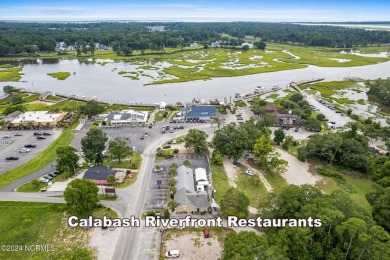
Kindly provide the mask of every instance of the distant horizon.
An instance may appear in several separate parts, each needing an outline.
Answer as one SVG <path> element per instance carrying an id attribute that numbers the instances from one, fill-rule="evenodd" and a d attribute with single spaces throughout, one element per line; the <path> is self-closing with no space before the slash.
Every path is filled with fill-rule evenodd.
<path id="1" fill-rule="evenodd" d="M 365 22 L 390 21 L 390 2 L 386 0 L 376 0 L 374 3 L 362 0 L 331 0 L 316 2 L 305 0 L 276 0 L 272 1 L 250 0 L 243 1 L 225 0 L 216 0 L 212 1 L 196 0 L 186 3 L 175 0 L 145 0 L 141 2 L 132 0 L 112 0 L 108 2 L 104 0 L 86 0 L 82 1 L 74 0 L 69 0 L 62 2 L 55 2 L 47 0 L 3 0 L 0 9 L 0 21 L 67 22 L 104 21 L 123 21 L 200 22 L 228 22 L 237 21 L 260 22 L 297 22 L 301 23 L 352 22 Z"/>
<path id="2" fill-rule="evenodd" d="M 215 21 L 193 21 L 171 20 L 162 20 L 158 19 L 154 20 L 149 19 L 147 20 L 133 20 L 129 19 L 119 20 L 112 19 L 108 20 L 97 20 L 99 19 L 93 20 L 94 19 L 88 20 L 43 20 L 29 19 L 21 20 L 23 19 L 17 20 L 5 20 L 0 19 L 0 22 L 22 22 L 29 23 L 27 22 L 48 23 L 88 23 L 111 22 L 138 22 L 149 23 L 147 22 L 154 23 L 169 23 L 173 22 L 188 23 L 208 23 L 212 22 L 219 23 L 247 22 L 262 23 L 284 23 L 307 24 L 370 24 L 374 25 L 389 24 L 390 27 L 390 20 L 386 21 L 363 21 L 365 20 L 359 21 L 287 21 L 271 21 L 239 20 L 229 20 L 223 21 L 225 20 Z"/>

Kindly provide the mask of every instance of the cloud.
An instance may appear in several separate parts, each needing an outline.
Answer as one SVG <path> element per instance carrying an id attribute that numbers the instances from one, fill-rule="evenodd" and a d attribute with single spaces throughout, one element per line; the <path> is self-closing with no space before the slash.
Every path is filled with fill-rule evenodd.
<path id="1" fill-rule="evenodd" d="M 16 8 L 21 10 L 28 11 L 46 12 L 51 13 L 62 13 L 77 12 L 85 10 L 80 8 L 74 7 L 57 7 L 39 6 L 20 6 Z"/>

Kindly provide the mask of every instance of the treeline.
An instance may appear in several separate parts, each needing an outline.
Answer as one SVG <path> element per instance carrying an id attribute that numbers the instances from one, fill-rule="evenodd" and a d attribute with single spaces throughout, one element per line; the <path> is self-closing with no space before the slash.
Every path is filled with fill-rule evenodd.
<path id="1" fill-rule="evenodd" d="M 356 123 L 357 122 L 349 123 L 350 130 L 345 132 L 333 133 L 329 133 L 322 135 L 313 135 L 308 141 L 305 146 L 298 148 L 298 159 L 303 160 L 312 157 L 316 157 L 326 162 L 331 165 L 336 165 L 361 172 L 371 177 L 380 185 L 384 187 L 390 187 L 390 160 L 389 153 L 386 155 L 379 155 L 375 149 L 369 146 L 376 139 L 388 139 L 390 135 L 390 127 L 380 127 L 380 124 L 368 120 L 366 124 Z M 387 140 L 386 145 L 390 144 Z"/>
<path id="2" fill-rule="evenodd" d="M 245 22 L 219 23 L 138 23 L 133 22 L 127 23 L 114 23 L 110 22 L 94 23 L 13 23 L 1 22 L 0 27 L 0 56 L 12 55 L 24 53 L 33 53 L 37 51 L 54 51 L 56 42 L 64 42 L 69 45 L 83 46 L 92 42 L 112 46 L 117 50 L 129 53 L 133 50 L 159 50 L 170 47 L 188 46 L 195 41 L 201 44 L 208 44 L 216 40 L 223 40 L 222 33 L 241 39 L 248 35 L 260 38 L 262 41 L 271 42 L 318 46 L 350 48 L 356 46 L 377 45 L 390 43 L 390 32 L 377 30 L 372 31 L 331 26 L 312 26 L 283 23 L 267 23 Z M 147 26 L 165 26 L 165 31 L 149 32 Z"/>
<path id="3" fill-rule="evenodd" d="M 385 221 L 381 223 L 376 219 L 377 214 L 385 220 L 389 219 L 385 214 L 387 209 L 383 206 L 373 213 L 374 217 L 359 205 L 352 201 L 348 194 L 341 192 L 335 192 L 330 195 L 325 195 L 316 187 L 307 185 L 297 186 L 291 185 L 281 190 L 270 193 L 260 205 L 260 209 L 263 227 L 266 219 L 270 219 L 277 223 L 277 221 L 298 219 L 305 220 L 309 218 L 321 220 L 322 225 L 318 227 L 298 226 L 279 228 L 281 227 L 265 227 L 260 230 L 264 233 L 260 236 L 252 232 L 230 233 L 225 239 L 222 259 L 323 259 L 390 259 L 390 234 L 385 230 L 387 226 Z M 380 196 L 384 199 L 383 194 L 387 191 L 383 191 Z M 385 198 L 389 198 L 389 189 Z M 384 227 L 378 226 L 385 223 Z"/>
<path id="4" fill-rule="evenodd" d="M 370 81 L 365 84 L 370 88 L 367 94 L 372 96 L 379 102 L 385 105 L 390 106 L 390 78 L 386 79 L 378 79 L 374 81 Z"/>

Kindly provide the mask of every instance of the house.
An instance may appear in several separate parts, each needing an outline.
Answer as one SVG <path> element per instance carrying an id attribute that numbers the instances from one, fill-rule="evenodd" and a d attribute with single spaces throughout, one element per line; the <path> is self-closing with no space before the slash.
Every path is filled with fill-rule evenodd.
<path id="1" fill-rule="evenodd" d="M 215 41 L 217 42 L 212 42 L 211 45 L 211 47 L 220 47 L 221 46 L 219 41 Z"/>
<path id="2" fill-rule="evenodd" d="M 196 42 L 192 42 L 194 43 L 190 44 L 190 47 L 198 47 L 199 45 L 200 44 Z"/>
<path id="3" fill-rule="evenodd" d="M 274 116 L 275 120 L 274 126 L 299 126 L 301 122 L 301 117 L 299 116 L 290 114 L 289 112 L 278 108 L 273 105 L 269 104 L 264 107 L 264 114 Z"/>
<path id="4" fill-rule="evenodd" d="M 108 127 L 109 126 L 125 126 L 130 125 L 136 123 L 146 123 L 148 118 L 148 112 L 146 111 L 125 110 L 124 110 L 120 111 L 115 111 L 109 114 L 108 115 L 106 119 Z"/>
<path id="5" fill-rule="evenodd" d="M 62 51 L 66 50 L 67 46 L 68 45 L 64 42 L 57 42 L 55 47 L 55 51 Z"/>
<path id="6" fill-rule="evenodd" d="M 255 36 L 249 35 L 245 35 L 244 38 L 246 40 L 254 40 L 255 38 Z"/>
<path id="7" fill-rule="evenodd" d="M 113 175 L 116 176 L 117 172 L 110 167 L 104 166 L 95 166 L 90 168 L 85 172 L 85 173 L 83 177 L 84 179 L 88 179 L 94 182 L 95 182 L 95 184 L 107 185 L 107 178 L 109 175 Z"/>
<path id="8" fill-rule="evenodd" d="M 188 213 L 186 214 L 194 213 L 198 213 L 203 211 L 207 211 L 208 205 L 208 195 L 206 191 L 195 191 L 194 175 L 192 169 L 182 165 L 177 170 L 176 182 L 175 186 L 176 188 L 176 192 L 174 198 L 175 202 L 179 205 L 175 208 L 176 213 Z"/>
<path id="9" fill-rule="evenodd" d="M 197 106 L 193 105 L 190 111 L 186 113 L 185 118 L 191 120 L 203 120 L 210 121 L 217 113 L 216 106 L 212 105 L 201 105 Z"/>
<path id="10" fill-rule="evenodd" d="M 67 112 L 56 114 L 46 111 L 33 111 L 29 112 L 26 112 L 22 114 L 21 113 L 18 117 L 11 121 L 11 122 L 14 127 L 19 126 L 27 126 L 30 122 L 35 126 L 39 125 L 39 124 L 44 126 L 48 125 L 55 126 L 64 119 L 66 119 Z"/>
<path id="11" fill-rule="evenodd" d="M 246 42 L 244 43 L 243 44 L 242 42 L 241 47 L 248 46 L 250 50 L 252 48 L 253 48 L 254 45 L 252 43 L 248 43 Z"/>

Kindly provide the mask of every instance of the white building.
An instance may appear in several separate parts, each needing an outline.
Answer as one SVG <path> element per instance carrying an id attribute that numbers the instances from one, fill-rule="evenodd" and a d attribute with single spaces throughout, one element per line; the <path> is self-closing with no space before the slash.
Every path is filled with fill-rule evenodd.
<path id="1" fill-rule="evenodd" d="M 108 115 L 106 121 L 107 119 L 107 125 L 110 126 L 123 126 L 130 125 L 136 123 L 146 123 L 148 119 L 148 112 L 146 111 L 125 110 L 124 110 L 123 110 L 119 112 L 113 112 Z"/>
<path id="2" fill-rule="evenodd" d="M 195 171 L 195 176 L 196 190 L 199 191 L 204 191 L 204 188 L 209 186 L 210 185 L 208 180 L 206 170 L 203 168 L 196 168 Z"/>
<path id="3" fill-rule="evenodd" d="M 32 121 L 33 125 L 37 125 L 40 123 L 44 126 L 48 124 L 53 125 L 57 125 L 58 122 L 62 120 L 67 113 L 66 112 L 57 114 L 51 113 L 47 111 L 34 111 L 30 112 L 26 112 L 20 115 L 11 122 L 14 126 L 24 125 L 26 126 Z"/>

